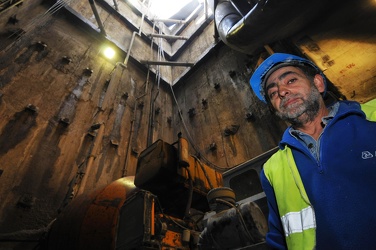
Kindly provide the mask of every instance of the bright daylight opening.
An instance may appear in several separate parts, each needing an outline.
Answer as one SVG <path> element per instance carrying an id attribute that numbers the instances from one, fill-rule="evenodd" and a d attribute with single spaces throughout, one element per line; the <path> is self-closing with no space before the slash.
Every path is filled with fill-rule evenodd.
<path id="1" fill-rule="evenodd" d="M 150 10 L 151 14 L 155 16 L 156 18 L 165 19 L 169 19 L 175 15 L 173 14 L 175 14 L 182 10 L 182 8 L 189 4 L 193 2 L 197 2 L 197 0 L 151 0 Z"/>

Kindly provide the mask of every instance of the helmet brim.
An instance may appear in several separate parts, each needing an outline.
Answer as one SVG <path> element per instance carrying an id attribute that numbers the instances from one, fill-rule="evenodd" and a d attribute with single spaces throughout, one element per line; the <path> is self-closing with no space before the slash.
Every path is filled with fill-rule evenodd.
<path id="1" fill-rule="evenodd" d="M 266 101 L 264 90 L 264 86 L 265 82 L 271 74 L 276 70 L 282 67 L 289 66 L 295 66 L 298 64 L 305 64 L 310 66 L 316 69 L 318 73 L 320 73 L 324 78 L 326 88 L 326 78 L 322 71 L 312 62 L 304 58 L 299 57 L 294 55 L 281 53 L 273 54 L 263 61 L 255 71 L 250 79 L 250 84 L 254 92 L 259 99 L 265 103 Z"/>

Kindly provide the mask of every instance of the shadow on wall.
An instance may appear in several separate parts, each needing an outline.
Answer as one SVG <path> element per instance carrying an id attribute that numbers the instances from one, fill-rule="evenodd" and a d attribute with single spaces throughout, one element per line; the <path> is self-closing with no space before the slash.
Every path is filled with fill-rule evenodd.
<path id="1" fill-rule="evenodd" d="M 15 147 L 27 137 L 32 129 L 32 128 L 36 126 L 36 118 L 38 114 L 36 107 L 32 105 L 28 105 L 25 109 L 15 114 L 14 116 L 7 124 L 0 135 L 0 156 L 6 154 L 7 152 Z"/>

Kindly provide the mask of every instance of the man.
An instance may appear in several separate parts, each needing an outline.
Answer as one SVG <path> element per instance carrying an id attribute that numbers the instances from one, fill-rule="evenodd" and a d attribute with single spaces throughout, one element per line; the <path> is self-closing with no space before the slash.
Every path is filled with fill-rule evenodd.
<path id="1" fill-rule="evenodd" d="M 320 69 L 310 61 L 293 55 L 276 53 L 265 60 L 256 70 L 249 81 L 258 98 L 269 105 L 276 115 L 291 124 L 286 130 L 279 145 L 280 149 L 266 162 L 260 176 L 262 184 L 268 200 L 269 212 L 269 231 L 266 237 L 267 243 L 275 249 L 376 249 L 376 121 L 376 102 L 372 101 L 364 105 L 351 101 L 339 101 L 328 107 L 325 105 L 323 97 L 326 91 L 326 77 Z"/>

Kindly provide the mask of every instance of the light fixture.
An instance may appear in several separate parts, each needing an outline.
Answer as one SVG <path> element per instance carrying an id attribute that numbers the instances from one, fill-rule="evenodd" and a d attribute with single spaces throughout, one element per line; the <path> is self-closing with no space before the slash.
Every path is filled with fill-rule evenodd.
<path id="1" fill-rule="evenodd" d="M 103 52 L 106 58 L 107 57 L 108 59 L 112 59 L 115 55 L 115 51 L 110 47 L 106 47 L 108 48 L 105 48 Z"/>

